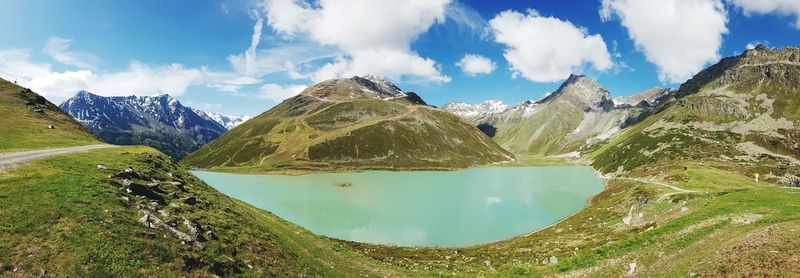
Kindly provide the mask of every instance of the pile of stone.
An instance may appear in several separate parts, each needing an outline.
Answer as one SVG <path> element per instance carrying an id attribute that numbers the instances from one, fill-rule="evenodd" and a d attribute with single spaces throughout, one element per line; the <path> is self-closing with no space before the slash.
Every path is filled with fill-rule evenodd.
<path id="1" fill-rule="evenodd" d="M 202 250 L 206 247 L 201 241 L 212 240 L 217 240 L 217 236 L 207 224 L 201 227 L 184 217 L 180 217 L 185 228 L 182 232 L 177 222 L 169 219 L 176 219 L 183 209 L 183 206 L 195 206 L 198 202 L 198 198 L 194 196 L 179 197 L 187 191 L 181 181 L 159 181 L 151 178 L 149 182 L 142 182 L 148 179 L 134 170 L 133 166 L 129 166 L 115 174 L 107 176 L 115 183 L 119 185 L 118 189 L 131 196 L 121 196 L 122 203 L 130 207 L 136 207 L 141 216 L 138 221 L 146 227 L 158 230 L 164 230 L 172 234 L 183 244 L 193 245 Z M 161 185 L 171 186 L 178 190 L 167 193 Z M 99 163 L 96 168 L 101 171 L 109 171 L 108 167 Z M 167 198 L 180 202 L 167 202 Z M 171 173 L 169 176 L 174 179 Z"/>

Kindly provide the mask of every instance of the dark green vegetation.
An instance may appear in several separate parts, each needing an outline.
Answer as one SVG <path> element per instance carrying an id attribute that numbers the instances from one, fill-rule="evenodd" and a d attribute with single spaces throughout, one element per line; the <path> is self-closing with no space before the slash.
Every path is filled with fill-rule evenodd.
<path id="1" fill-rule="evenodd" d="M 336 79 L 320 83 L 235 128 L 189 156 L 182 162 L 186 165 L 228 171 L 267 171 L 279 169 L 443 169 L 468 167 L 512 160 L 513 156 L 495 143 L 476 128 L 458 117 L 420 103 L 419 99 L 392 91 L 381 90 L 381 82 L 356 77 L 349 79 Z"/>
<path id="2" fill-rule="evenodd" d="M 7 172 L 0 172 L 0 231 L 0 276 L 34 276 L 44 272 L 47 276 L 68 277 L 107 276 L 208 276 L 212 275 L 233 276 L 346 276 L 353 273 L 372 274 L 378 276 L 393 275 L 392 267 L 377 263 L 330 240 L 312 234 L 269 213 L 244 204 L 215 191 L 157 151 L 144 147 L 122 147 L 43 159 Z M 153 226 L 160 219 L 187 237 L 182 240 L 165 226 L 150 228 L 139 222 L 149 212 Z M 124 178 L 129 178 L 131 193 L 121 190 Z M 124 169 L 129 166 L 134 170 L 126 174 Z M 107 169 L 98 169 L 97 164 L 103 164 Z"/>
<path id="3" fill-rule="evenodd" d="M 86 128 L 62 111 L 56 106 L 34 92 L 0 78 L 0 153 L 49 148 L 77 146 L 99 143 L 101 142 Z M 49 128 L 51 124 L 53 128 Z"/>

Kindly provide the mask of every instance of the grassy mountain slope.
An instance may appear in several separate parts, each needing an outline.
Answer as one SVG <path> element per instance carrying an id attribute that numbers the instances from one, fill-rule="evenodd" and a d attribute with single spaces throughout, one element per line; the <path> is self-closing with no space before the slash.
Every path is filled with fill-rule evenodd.
<path id="1" fill-rule="evenodd" d="M 630 275 L 645 277 L 662 276 L 666 277 L 687 276 L 711 277 L 737 275 L 744 277 L 761 276 L 799 276 L 798 270 L 800 239 L 792 235 L 800 226 L 800 198 L 795 189 L 780 188 L 764 183 L 756 184 L 750 178 L 736 173 L 703 168 L 700 164 L 689 172 L 691 179 L 675 184 L 690 191 L 680 192 L 656 183 L 627 179 L 609 179 L 606 190 L 592 199 L 588 208 L 554 225 L 536 232 L 491 244 L 462 248 L 413 248 L 378 246 L 358 243 L 348 243 L 356 250 L 376 259 L 398 265 L 419 276 L 454 275 L 458 277 L 488 276 L 503 277 L 557 276 L 578 277 L 616 277 Z"/>
<path id="2" fill-rule="evenodd" d="M 473 126 L 456 116 L 428 106 L 414 95 L 393 96 L 382 91 L 373 83 L 366 83 L 363 78 L 355 77 L 350 79 L 335 79 L 320 83 L 233 129 L 186 158 L 183 164 L 207 168 L 236 168 L 240 170 L 250 170 L 284 168 L 367 168 L 400 169 L 466 167 L 510 160 L 512 156 Z"/>
<path id="3" fill-rule="evenodd" d="M 377 263 L 330 240 L 312 234 L 269 213 L 234 200 L 216 191 L 184 170 L 158 151 L 145 147 L 122 147 L 43 159 L 0 174 L 0 244 L 0 276 L 32 276 L 44 273 L 48 276 L 82 277 L 91 276 L 212 276 L 298 276 L 304 275 L 333 277 L 357 273 L 380 276 L 390 275 L 395 272 L 390 266 Z M 199 231 L 196 239 L 204 248 L 190 241 L 184 243 L 166 228 L 149 228 L 139 222 L 146 213 L 174 225 L 175 229 L 188 235 L 193 234 L 186 221 Z M 132 193 L 121 190 L 123 171 L 128 165 L 134 169 Z M 97 169 L 100 162 L 108 169 Z M 195 202 L 186 201 L 191 196 Z"/>
<path id="4" fill-rule="evenodd" d="M 38 149 L 76 146 L 101 143 L 90 131 L 54 105 L 39 95 L 27 89 L 0 78 L 0 119 L 0 152 L 9 152 Z M 48 125 L 53 125 L 54 129 L 49 129 Z"/>
<path id="5" fill-rule="evenodd" d="M 43 273 L 55 276 L 129 275 L 136 276 L 211 276 L 323 276 L 330 277 L 375 276 L 522 276 L 561 275 L 620 276 L 629 273 L 631 263 L 636 263 L 634 274 L 644 276 L 662 275 L 681 276 L 693 273 L 703 276 L 716 276 L 737 273 L 745 276 L 776 275 L 798 275 L 792 264 L 799 261 L 800 240 L 791 232 L 800 228 L 800 203 L 793 190 L 755 183 L 748 177 L 720 170 L 703 170 L 700 165 L 693 165 L 686 175 L 691 179 L 674 184 L 692 192 L 680 192 L 658 184 L 626 179 L 610 179 L 606 191 L 592 199 L 588 209 L 540 231 L 491 244 L 461 248 L 406 248 L 337 241 L 314 235 L 273 215 L 222 195 L 184 171 L 153 149 L 142 147 L 125 147 L 44 159 L 0 174 L 0 213 L 6 217 L 0 219 L 0 273 L 9 276 L 29 276 Z M 177 237 L 165 229 L 148 228 L 138 222 L 144 214 L 139 205 L 149 206 L 151 199 L 132 195 L 120 190 L 117 174 L 129 165 L 141 176 L 134 183 L 161 181 L 158 194 L 164 199 L 158 217 L 176 221 L 176 229 L 188 234 L 192 232 L 182 223 L 184 218 L 201 230 L 203 249 L 191 244 L 181 244 Z M 192 206 L 182 200 L 189 195 L 198 201 Z M 185 191 L 174 187 L 172 181 L 180 181 Z M 108 170 L 97 169 L 96 163 L 104 163 Z M 213 231 L 216 239 L 206 235 L 205 231 Z"/>
<path id="6" fill-rule="evenodd" d="M 759 47 L 735 57 L 725 58 L 717 64 L 703 71 L 682 85 L 678 92 L 678 98 L 659 107 L 658 112 L 592 152 L 594 159 L 593 166 L 603 172 L 624 173 L 643 176 L 663 176 L 674 168 L 683 168 L 684 161 L 703 161 L 707 164 L 743 173 L 771 173 L 764 178 L 780 180 L 787 174 L 798 175 L 797 169 L 800 165 L 800 64 L 800 48 L 789 48 L 782 50 Z"/>

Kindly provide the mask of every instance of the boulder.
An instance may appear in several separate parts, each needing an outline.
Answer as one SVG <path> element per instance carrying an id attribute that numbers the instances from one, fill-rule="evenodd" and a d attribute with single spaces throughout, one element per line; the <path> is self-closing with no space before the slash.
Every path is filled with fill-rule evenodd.
<path id="1" fill-rule="evenodd" d="M 160 195 L 149 188 L 145 186 L 133 183 L 128 186 L 128 190 L 131 194 L 145 197 L 162 205 L 166 204 L 165 199 Z"/>
<path id="2" fill-rule="evenodd" d="M 205 232 L 205 236 L 207 239 L 214 240 L 218 240 L 218 238 L 216 234 L 212 231 L 208 230 Z"/>
<path id="3" fill-rule="evenodd" d="M 197 201 L 196 197 L 192 196 L 190 196 L 182 199 L 185 204 L 191 205 L 195 205 L 197 202 Z"/>
<path id="4" fill-rule="evenodd" d="M 192 222 L 185 218 L 184 219 L 183 223 L 187 228 L 188 230 L 190 235 L 194 238 L 198 238 L 201 234 L 199 230 L 194 226 Z"/>

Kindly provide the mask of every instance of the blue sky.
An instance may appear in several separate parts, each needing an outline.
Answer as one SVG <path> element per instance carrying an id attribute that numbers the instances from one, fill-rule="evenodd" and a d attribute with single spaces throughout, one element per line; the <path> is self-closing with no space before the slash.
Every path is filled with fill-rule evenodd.
<path id="1" fill-rule="evenodd" d="M 611 91 L 613 96 L 628 95 L 656 86 L 675 87 L 694 73 L 722 57 L 734 55 L 760 41 L 776 48 L 800 44 L 800 0 L 600 0 L 566 1 L 333 0 L 315 1 L 289 0 L 169 1 L 73 1 L 5 0 L 0 6 L 0 77 L 20 82 L 58 103 L 83 88 L 102 95 L 150 95 L 167 92 L 188 105 L 212 112 L 256 115 L 303 88 L 330 77 L 372 73 L 388 78 L 405 90 L 418 92 L 429 102 L 438 106 L 450 101 L 477 102 L 492 98 L 514 103 L 537 98 L 557 88 L 570 72 L 589 75 Z"/>

